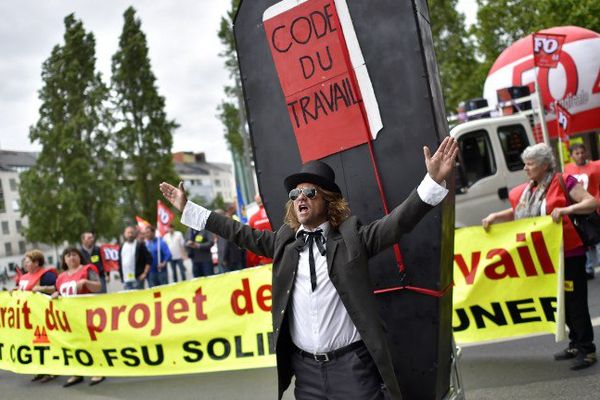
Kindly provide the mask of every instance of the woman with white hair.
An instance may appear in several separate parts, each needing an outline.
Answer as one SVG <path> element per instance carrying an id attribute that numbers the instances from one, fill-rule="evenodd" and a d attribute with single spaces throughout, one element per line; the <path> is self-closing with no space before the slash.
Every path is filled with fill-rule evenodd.
<path id="1" fill-rule="evenodd" d="M 585 248 L 573 224 L 568 216 L 575 214 L 589 214 L 598 207 L 597 201 L 570 175 L 556 172 L 556 165 L 552 149 L 544 144 L 536 144 L 525 149 L 521 156 L 525 165 L 524 169 L 529 180 L 511 190 L 509 197 L 512 207 L 503 211 L 492 213 L 482 220 L 483 227 L 487 230 L 495 223 L 545 215 L 551 215 L 554 221 L 559 223 L 562 219 L 565 263 L 565 294 L 566 322 L 569 329 L 569 347 L 553 356 L 555 360 L 573 359 L 570 369 L 575 370 L 586 368 L 596 362 L 595 346 L 593 342 L 593 330 L 590 318 L 587 297 L 587 279 L 585 269 Z"/>

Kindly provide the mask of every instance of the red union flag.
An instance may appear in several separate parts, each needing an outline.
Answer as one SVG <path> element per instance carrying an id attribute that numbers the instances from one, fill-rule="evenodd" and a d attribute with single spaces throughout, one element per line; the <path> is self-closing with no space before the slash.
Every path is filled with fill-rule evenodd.
<path id="1" fill-rule="evenodd" d="M 100 246 L 100 255 L 102 260 L 103 266 L 105 271 L 118 271 L 119 252 L 120 248 L 119 244 L 104 244 Z"/>
<path id="2" fill-rule="evenodd" d="M 324 157 L 365 143 L 381 129 L 381 121 L 374 93 L 344 0 L 327 0 L 295 1 L 284 0 L 266 10 L 263 17 L 265 31 L 303 163 Z"/>
<path id="3" fill-rule="evenodd" d="M 555 34 L 535 33 L 532 35 L 533 41 L 534 65 L 542 68 L 555 68 L 559 63 L 562 46 L 566 36 L 565 35 Z"/>
<path id="4" fill-rule="evenodd" d="M 151 226 L 151 224 L 149 222 L 138 216 L 135 217 L 137 223 L 138 229 L 141 230 L 145 229 L 147 226 Z"/>
<path id="5" fill-rule="evenodd" d="M 569 131 L 572 119 L 572 115 L 563 107 L 562 107 L 559 102 L 555 103 L 556 119 L 557 129 L 558 135 L 561 140 L 565 142 L 569 140 Z"/>
<path id="6" fill-rule="evenodd" d="M 157 202 L 157 228 L 161 237 L 164 236 L 173 219 L 174 219 L 174 215 L 172 211 L 163 203 L 159 199 Z"/>

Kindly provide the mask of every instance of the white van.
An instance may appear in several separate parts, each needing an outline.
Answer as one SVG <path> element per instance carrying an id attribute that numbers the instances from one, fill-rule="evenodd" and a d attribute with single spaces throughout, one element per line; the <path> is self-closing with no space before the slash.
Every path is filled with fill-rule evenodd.
<path id="1" fill-rule="evenodd" d="M 502 210 L 511 207 L 508 198 L 509 190 L 527 180 L 520 155 L 527 146 L 535 143 L 528 117 L 523 115 L 514 115 L 479 119 L 456 125 L 449 134 L 456 139 L 460 147 L 458 166 L 456 171 L 455 222 L 456 228 L 481 224 L 481 220 L 491 212 Z"/>

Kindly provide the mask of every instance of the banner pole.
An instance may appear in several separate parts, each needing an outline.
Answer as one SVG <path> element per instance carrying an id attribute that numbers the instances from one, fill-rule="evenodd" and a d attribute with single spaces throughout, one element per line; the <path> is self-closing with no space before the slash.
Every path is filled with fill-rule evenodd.
<path id="1" fill-rule="evenodd" d="M 557 129 L 558 134 L 558 138 L 557 142 L 558 148 L 560 166 L 560 171 L 563 172 L 564 170 L 564 156 L 563 152 L 564 148 L 563 141 L 561 137 L 560 130 L 559 113 L 557 108 L 555 106 L 556 112 L 556 118 L 555 118 Z"/>
<path id="2" fill-rule="evenodd" d="M 158 260 L 157 265 L 160 264 L 161 260 L 161 240 L 160 242 L 161 235 L 160 228 L 159 230 L 160 218 L 158 212 L 158 210 L 160 206 L 160 200 L 157 200 L 157 228 L 155 238 L 158 240 L 156 240 Z"/>
<path id="3" fill-rule="evenodd" d="M 550 147 L 550 140 L 546 124 L 544 113 L 544 109 L 542 97 L 538 81 L 538 74 L 539 68 L 534 66 L 535 76 L 535 89 L 537 97 L 538 102 L 538 106 L 537 110 L 543 137 L 544 143 Z"/>

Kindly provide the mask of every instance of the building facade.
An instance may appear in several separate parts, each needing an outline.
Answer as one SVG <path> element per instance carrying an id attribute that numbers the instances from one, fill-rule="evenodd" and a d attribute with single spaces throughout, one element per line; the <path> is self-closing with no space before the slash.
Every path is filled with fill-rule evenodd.
<path id="1" fill-rule="evenodd" d="M 235 180 L 233 174 L 231 165 L 224 163 L 216 163 L 206 162 L 205 153 L 179 152 L 173 154 L 173 159 L 176 172 L 182 179 L 191 199 L 195 198 L 206 204 L 212 202 L 217 196 L 221 196 L 226 204 L 235 202 Z"/>
<path id="2" fill-rule="evenodd" d="M 0 150 L 0 274 L 6 269 L 12 270 L 15 265 L 19 265 L 25 252 L 34 248 L 39 248 L 38 243 L 28 243 L 22 233 L 28 222 L 26 217 L 21 216 L 19 201 L 19 174 L 35 165 L 37 153 L 20 151 Z M 52 252 L 49 252 L 49 263 L 53 263 Z M 44 246 L 42 250 L 46 252 L 51 248 Z"/>

